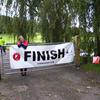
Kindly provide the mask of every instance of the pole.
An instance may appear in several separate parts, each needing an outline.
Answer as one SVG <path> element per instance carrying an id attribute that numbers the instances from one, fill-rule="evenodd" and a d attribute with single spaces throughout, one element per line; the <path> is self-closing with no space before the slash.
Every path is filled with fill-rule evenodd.
<path id="1" fill-rule="evenodd" d="M 0 48 L 0 81 L 2 78 L 1 74 L 2 64 L 2 53 Z"/>
<path id="2" fill-rule="evenodd" d="M 2 74 L 3 62 L 3 56 L 2 47 L 0 50 L 0 81 L 2 78 Z"/>
<path id="3" fill-rule="evenodd" d="M 75 61 L 76 67 L 78 67 L 79 69 L 80 65 L 80 35 L 76 35 L 78 36 L 75 36 Z"/>

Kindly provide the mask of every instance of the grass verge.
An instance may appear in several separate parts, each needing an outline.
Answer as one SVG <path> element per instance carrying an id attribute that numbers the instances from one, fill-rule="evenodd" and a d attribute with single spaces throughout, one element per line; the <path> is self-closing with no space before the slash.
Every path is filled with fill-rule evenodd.
<path id="1" fill-rule="evenodd" d="M 82 66 L 82 69 L 86 71 L 92 72 L 96 72 L 100 73 L 100 64 L 94 64 L 88 63 L 90 64 L 86 64 Z"/>

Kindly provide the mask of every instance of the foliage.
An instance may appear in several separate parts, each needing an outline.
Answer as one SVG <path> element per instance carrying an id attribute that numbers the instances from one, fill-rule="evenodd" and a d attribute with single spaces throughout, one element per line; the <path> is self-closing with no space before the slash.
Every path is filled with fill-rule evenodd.
<path id="1" fill-rule="evenodd" d="M 81 47 L 86 50 L 86 51 L 91 52 L 92 48 L 94 48 L 95 45 L 97 49 L 97 54 L 100 55 L 100 31 L 100 13 L 99 15 L 100 8 L 99 3 L 100 5 L 100 0 L 6 0 L 8 2 L 5 2 L 5 0 L 1 0 L 0 1 L 0 5 L 5 5 L 6 3 L 6 15 L 11 17 L 1 17 L 0 20 L 1 23 L 0 28 L 0 32 L 3 33 L 8 33 L 13 34 L 18 36 L 20 34 L 22 35 L 29 40 L 35 36 L 35 32 L 41 32 L 42 37 L 43 41 L 48 42 L 61 42 L 70 41 L 73 36 L 80 34 L 81 38 L 81 43 L 82 43 Z M 78 21 L 79 25 L 79 27 L 76 27 Z M 93 30 L 93 32 L 90 32 L 91 27 Z M 93 42 L 93 46 L 92 44 Z"/>

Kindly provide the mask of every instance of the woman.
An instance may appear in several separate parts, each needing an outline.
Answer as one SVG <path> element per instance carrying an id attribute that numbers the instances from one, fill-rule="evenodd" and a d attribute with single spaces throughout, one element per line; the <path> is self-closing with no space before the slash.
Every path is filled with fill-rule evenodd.
<path id="1" fill-rule="evenodd" d="M 19 40 L 17 44 L 19 48 L 21 48 L 26 49 L 28 45 L 28 41 L 27 41 L 22 37 L 24 36 L 19 36 Z M 20 69 L 21 73 L 22 76 L 26 76 L 27 68 L 22 68 L 24 69 Z"/>

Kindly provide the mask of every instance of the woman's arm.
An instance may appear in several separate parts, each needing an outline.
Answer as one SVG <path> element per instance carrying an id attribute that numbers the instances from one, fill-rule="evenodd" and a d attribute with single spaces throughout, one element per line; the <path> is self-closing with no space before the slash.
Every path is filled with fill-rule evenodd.
<path id="1" fill-rule="evenodd" d="M 25 50 L 26 49 L 28 45 L 28 41 L 25 40 L 22 44 L 22 46 Z"/>
<path id="2" fill-rule="evenodd" d="M 20 48 L 21 46 L 21 44 L 18 40 L 17 46 Z"/>

